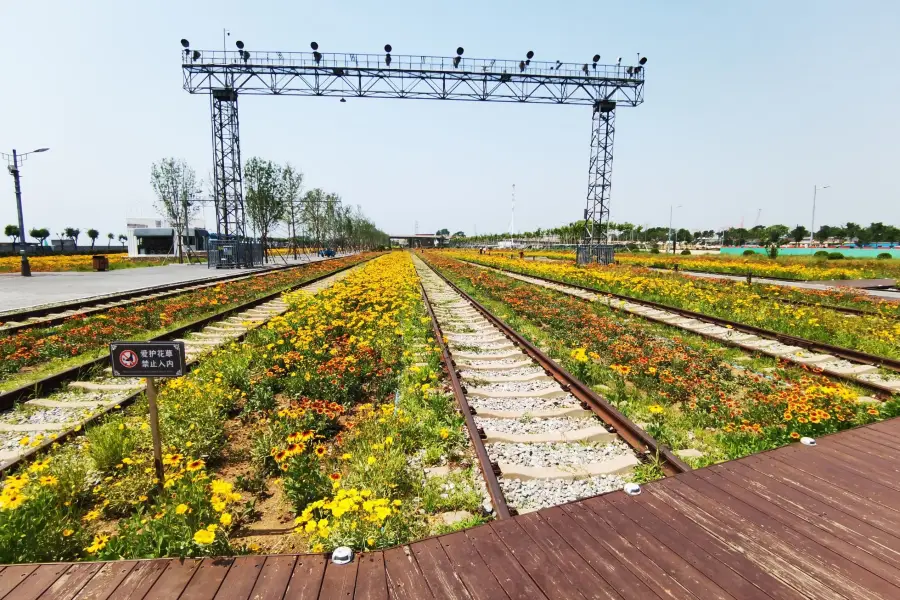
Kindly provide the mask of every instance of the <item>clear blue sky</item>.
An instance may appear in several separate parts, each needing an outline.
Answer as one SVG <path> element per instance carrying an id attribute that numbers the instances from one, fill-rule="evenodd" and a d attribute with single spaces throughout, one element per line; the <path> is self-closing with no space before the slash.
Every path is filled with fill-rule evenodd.
<path id="1" fill-rule="evenodd" d="M 0 8 L 0 38 L 4 43 L 4 82 L 0 96 L 0 148 L 24 151 L 47 145 L 52 151 L 30 158 L 22 169 L 26 228 L 75 226 L 120 233 L 127 215 L 153 214 L 149 164 L 163 156 L 183 156 L 205 179 L 212 165 L 208 99 L 182 91 L 179 39 L 186 36 L 195 48 L 221 49 L 223 26 L 253 49 L 307 51 L 312 39 L 326 52 L 377 52 L 389 42 L 396 53 L 450 55 L 461 44 L 469 57 L 517 58 L 532 48 L 540 59 L 581 62 L 596 52 L 607 58 L 648 56 L 645 104 L 620 111 L 617 120 L 612 200 L 612 220 L 666 225 L 670 203 L 677 205 L 675 225 L 701 229 L 753 224 L 760 207 L 762 223 L 809 224 L 813 184 L 833 186 L 819 194 L 818 223 L 882 221 L 900 225 L 900 140 L 898 56 L 900 52 L 900 2 L 834 1 L 478 2 L 360 2 L 168 1 L 55 1 L 4 2 Z M 243 157 L 258 156 L 295 163 L 306 175 L 306 187 L 321 187 L 359 205 L 385 230 L 400 233 L 440 229 L 502 231 L 508 228 L 510 185 L 517 188 L 516 227 L 522 230 L 561 224 L 580 217 L 586 193 L 591 114 L 588 107 L 488 104 L 400 100 L 245 97 L 240 102 Z M 11 177 L 0 178 L 0 226 L 16 221 Z"/>

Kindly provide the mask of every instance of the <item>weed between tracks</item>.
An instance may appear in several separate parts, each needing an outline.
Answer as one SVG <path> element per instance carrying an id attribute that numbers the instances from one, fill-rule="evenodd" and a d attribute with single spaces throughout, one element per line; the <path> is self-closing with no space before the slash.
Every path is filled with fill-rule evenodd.
<path id="1" fill-rule="evenodd" d="M 260 551 L 327 550 L 342 544 L 365 550 L 405 542 L 443 528 L 438 512 L 461 511 L 463 523 L 479 520 L 480 491 L 471 468 L 428 480 L 422 468 L 434 464 L 472 464 L 462 421 L 438 377 L 440 356 L 419 294 L 415 272 L 405 253 L 378 258 L 314 298 L 302 292 L 287 295 L 291 311 L 249 334 L 245 341 L 212 351 L 187 377 L 168 381 L 159 394 L 165 469 L 164 492 L 157 493 L 150 456 L 150 437 L 144 400 L 111 415 L 66 446 L 58 446 L 6 479 L 0 492 L 0 562 L 226 555 Z"/>

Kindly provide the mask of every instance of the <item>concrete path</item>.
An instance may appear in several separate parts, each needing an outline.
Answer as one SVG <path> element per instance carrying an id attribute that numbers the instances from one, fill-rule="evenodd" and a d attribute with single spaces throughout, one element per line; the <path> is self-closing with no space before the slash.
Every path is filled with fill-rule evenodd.
<path id="1" fill-rule="evenodd" d="M 164 266 L 122 269 L 105 272 L 46 272 L 33 273 L 32 277 L 26 278 L 16 274 L 0 274 L 0 313 L 102 296 L 161 285 L 234 275 L 237 271 L 229 269 L 208 269 L 206 265 L 173 264 Z M 289 264 L 319 261 L 323 258 L 312 255 L 307 257 L 300 256 L 297 261 L 287 258 Z M 278 257 L 272 266 L 280 266 L 286 264 Z"/>

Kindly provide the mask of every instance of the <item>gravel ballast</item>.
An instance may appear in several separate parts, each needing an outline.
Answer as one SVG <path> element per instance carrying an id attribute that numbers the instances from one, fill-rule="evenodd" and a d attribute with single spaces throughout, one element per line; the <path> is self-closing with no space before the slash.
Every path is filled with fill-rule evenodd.
<path id="1" fill-rule="evenodd" d="M 500 484 L 509 505 L 513 506 L 519 509 L 539 509 L 553 506 L 622 489 L 627 481 L 615 475 L 604 475 L 577 480 L 523 480 L 501 478 Z"/>
<path id="2" fill-rule="evenodd" d="M 559 467 L 585 465 L 591 463 L 603 462 L 608 459 L 627 454 L 631 452 L 625 445 L 619 442 L 600 444 L 562 443 L 537 444 L 511 443 L 497 443 L 486 446 L 492 461 L 513 463 L 520 466 L 539 467 Z"/>
<path id="3" fill-rule="evenodd" d="M 603 424 L 599 419 L 591 418 L 557 418 L 504 419 L 482 418 L 475 416 L 477 425 L 487 431 L 515 434 L 533 434 L 560 431 L 573 431 Z"/>

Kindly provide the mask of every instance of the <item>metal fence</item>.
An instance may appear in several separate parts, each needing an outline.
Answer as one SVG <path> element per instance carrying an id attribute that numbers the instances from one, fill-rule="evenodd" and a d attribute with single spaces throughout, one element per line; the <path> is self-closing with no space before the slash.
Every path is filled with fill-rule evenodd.
<path id="1" fill-rule="evenodd" d="M 224 240 L 210 239 L 208 251 L 208 268 L 250 268 L 262 265 L 263 261 L 262 245 L 256 242 L 239 240 Z"/>
<path id="2" fill-rule="evenodd" d="M 614 246 L 608 245 L 594 244 L 596 245 L 582 245 L 577 247 L 576 256 L 576 263 L 580 265 L 591 263 L 610 264 L 613 262 L 614 250 Z"/>

